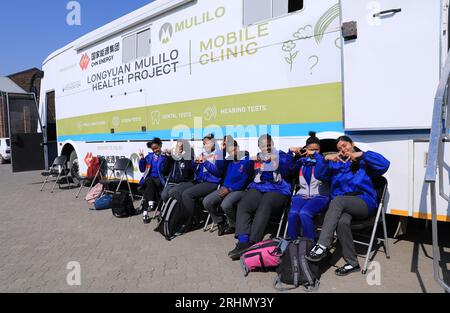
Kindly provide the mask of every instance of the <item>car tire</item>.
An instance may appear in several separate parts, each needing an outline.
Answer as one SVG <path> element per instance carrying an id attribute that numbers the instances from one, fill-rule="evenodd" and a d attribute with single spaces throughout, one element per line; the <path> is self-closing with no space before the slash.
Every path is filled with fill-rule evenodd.
<path id="1" fill-rule="evenodd" d="M 72 151 L 69 158 L 68 169 L 69 167 L 71 177 L 74 184 L 80 186 L 81 183 L 79 171 L 79 164 L 78 157 L 76 151 Z"/>

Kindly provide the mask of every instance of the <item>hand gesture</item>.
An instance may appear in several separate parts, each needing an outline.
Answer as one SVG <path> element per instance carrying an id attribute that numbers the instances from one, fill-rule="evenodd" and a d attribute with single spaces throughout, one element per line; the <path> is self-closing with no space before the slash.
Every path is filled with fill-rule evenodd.
<path id="1" fill-rule="evenodd" d="M 348 160 L 352 160 L 350 161 L 354 162 L 358 160 L 362 157 L 363 153 L 364 152 L 348 152 L 344 154 L 347 159 Z"/>
<path id="2" fill-rule="evenodd" d="M 200 155 L 195 159 L 195 163 L 204 163 L 204 157 L 202 153 L 201 155 Z"/>
<path id="3" fill-rule="evenodd" d="M 171 156 L 172 152 L 172 149 L 166 149 L 162 152 L 166 155 L 169 156 Z"/>
<path id="4" fill-rule="evenodd" d="M 291 147 L 290 150 L 291 151 L 295 154 L 298 155 L 300 155 L 301 148 L 297 147 Z"/>
<path id="5" fill-rule="evenodd" d="M 140 158 L 143 159 L 144 157 L 144 150 L 142 149 L 140 149 L 138 155 L 139 153 Z"/>
<path id="6" fill-rule="evenodd" d="M 325 160 L 335 162 L 340 162 L 344 163 L 348 162 L 349 158 L 345 159 L 345 156 L 339 153 L 332 153 L 334 154 L 330 154 L 325 157 Z"/>

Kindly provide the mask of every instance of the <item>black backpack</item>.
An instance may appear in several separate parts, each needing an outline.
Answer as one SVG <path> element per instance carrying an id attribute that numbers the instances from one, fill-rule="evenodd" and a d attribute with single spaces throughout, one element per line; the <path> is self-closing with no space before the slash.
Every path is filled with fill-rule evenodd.
<path id="1" fill-rule="evenodd" d="M 170 197 L 163 205 L 161 209 L 161 213 L 158 218 L 158 223 L 155 231 L 159 232 L 169 241 L 175 238 L 183 225 L 183 224 L 187 219 L 186 215 L 183 211 L 177 200 L 177 199 Z"/>
<path id="2" fill-rule="evenodd" d="M 136 211 L 133 204 L 133 200 L 132 199 L 127 191 L 120 191 L 122 192 L 113 194 L 111 207 L 112 209 L 112 213 L 115 217 L 119 218 L 123 218 L 133 216 L 136 214 Z"/>
<path id="3" fill-rule="evenodd" d="M 300 286 L 304 287 L 305 291 L 317 291 L 320 283 L 320 273 L 319 264 L 310 262 L 304 256 L 314 247 L 314 242 L 306 238 L 290 242 L 285 252 L 281 258 L 281 263 L 277 270 L 277 276 L 274 281 L 274 288 L 280 291 L 285 291 L 296 288 Z M 288 287 L 283 287 L 281 284 L 292 285 Z"/>

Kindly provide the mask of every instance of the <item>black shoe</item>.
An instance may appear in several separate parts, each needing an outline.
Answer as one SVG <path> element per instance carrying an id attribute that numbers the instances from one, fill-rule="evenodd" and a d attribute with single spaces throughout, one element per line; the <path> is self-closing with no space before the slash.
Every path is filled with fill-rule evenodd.
<path id="1" fill-rule="evenodd" d="M 228 225 L 227 225 L 225 229 L 224 230 L 223 236 L 224 235 L 228 235 L 235 234 L 235 228 Z"/>
<path id="2" fill-rule="evenodd" d="M 225 230 L 226 230 L 228 225 L 224 222 L 217 224 L 218 228 L 218 236 L 223 236 L 225 234 Z"/>
<path id="3" fill-rule="evenodd" d="M 143 217 L 143 222 L 144 224 L 148 224 L 152 221 L 151 220 L 150 216 L 146 215 L 144 216 Z"/>
<path id="4" fill-rule="evenodd" d="M 253 244 L 249 242 L 239 242 L 233 250 L 228 253 L 228 255 L 232 260 L 236 260 L 240 258 L 240 256 L 248 250 Z"/>
<path id="5" fill-rule="evenodd" d="M 315 245 L 311 250 L 310 252 L 306 254 L 305 258 L 309 261 L 314 263 L 319 262 L 324 259 L 327 255 L 327 249 L 324 249 L 319 246 L 320 245 Z M 317 253 L 317 249 L 318 251 L 319 249 L 323 251 L 321 253 Z"/>
<path id="6" fill-rule="evenodd" d="M 347 263 L 343 266 L 335 270 L 335 274 L 338 276 L 345 276 L 351 273 L 360 271 L 360 266 L 358 265 L 355 267 Z"/>

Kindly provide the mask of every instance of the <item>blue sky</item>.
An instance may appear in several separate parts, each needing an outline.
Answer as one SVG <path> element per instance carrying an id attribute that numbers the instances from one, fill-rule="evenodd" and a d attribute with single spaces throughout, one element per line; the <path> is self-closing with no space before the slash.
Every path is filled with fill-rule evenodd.
<path id="1" fill-rule="evenodd" d="M 65 22 L 69 12 L 66 7 L 70 0 L 1 0 L 0 37 L 0 76 L 4 76 L 30 68 L 35 67 L 40 68 L 43 61 L 50 53 L 62 47 L 85 34 L 111 21 L 153 1 L 151 0 L 78 0 L 81 6 L 81 26 L 70 26 Z"/>

